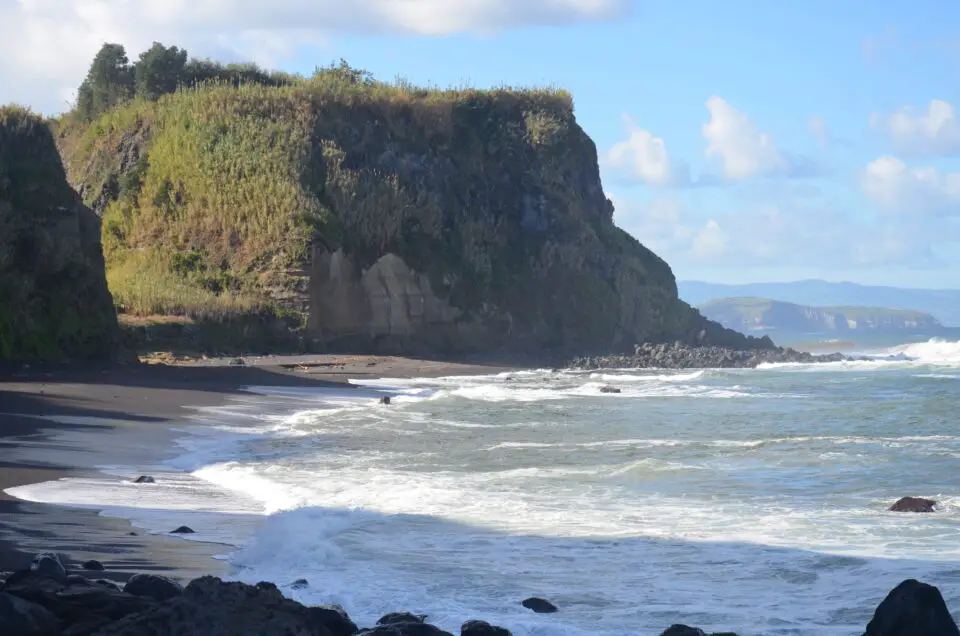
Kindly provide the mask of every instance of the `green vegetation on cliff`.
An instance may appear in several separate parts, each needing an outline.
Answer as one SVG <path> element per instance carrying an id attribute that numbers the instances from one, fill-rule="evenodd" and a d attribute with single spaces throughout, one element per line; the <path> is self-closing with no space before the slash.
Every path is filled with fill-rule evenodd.
<path id="1" fill-rule="evenodd" d="M 84 206 L 69 185 L 49 127 L 45 122 L 24 107 L 0 106 L 0 362 L 49 361 L 106 356 L 115 352 L 118 334 L 117 321 L 104 277 L 104 264 L 100 242 L 100 222 L 94 213 Z"/>
<path id="2" fill-rule="evenodd" d="M 406 276 L 394 266 L 380 283 L 356 281 L 353 291 L 388 303 L 386 327 L 368 328 L 360 346 L 378 347 L 381 330 L 392 336 L 400 324 L 417 323 L 403 334 L 404 341 L 430 340 L 428 347 L 457 350 L 490 348 L 592 350 L 626 349 L 643 340 L 724 340 L 739 346 L 743 339 L 708 322 L 678 299 L 670 266 L 612 224 L 613 207 L 601 189 L 595 145 L 576 123 L 570 94 L 558 89 L 437 89 L 380 81 L 345 64 L 318 69 L 310 78 L 255 73 L 243 81 L 224 79 L 217 65 L 207 62 L 213 81 L 193 81 L 200 64 L 178 49 L 156 45 L 130 68 L 121 47 L 101 51 L 81 92 L 96 96 L 57 124 L 59 146 L 72 183 L 103 219 L 103 241 L 111 290 L 122 311 L 137 314 L 174 314 L 228 321 L 238 316 L 279 317 L 308 332 L 309 315 L 337 309 L 310 289 L 318 254 L 343 253 L 358 273 L 370 271 L 387 254 L 397 255 L 414 273 Z M 443 325 L 428 324 L 414 305 L 435 301 L 451 308 Z M 402 317 L 396 317 L 400 300 L 371 286 L 404 290 Z M 329 344 L 338 335 L 318 327 L 310 335 Z M 357 315 L 357 325 L 373 320 Z"/>

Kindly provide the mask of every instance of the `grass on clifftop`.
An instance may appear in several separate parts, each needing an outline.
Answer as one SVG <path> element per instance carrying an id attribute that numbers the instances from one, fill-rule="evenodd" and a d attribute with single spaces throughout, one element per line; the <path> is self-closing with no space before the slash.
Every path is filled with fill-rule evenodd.
<path id="1" fill-rule="evenodd" d="M 425 155 L 465 145 L 455 120 L 494 109 L 522 112 L 523 128 L 507 131 L 517 142 L 545 149 L 571 125 L 573 104 L 569 92 L 556 89 L 438 89 L 417 87 L 401 80 L 392 84 L 375 81 L 366 74 L 343 65 L 319 70 L 312 78 L 296 78 L 282 86 L 210 84 L 165 95 L 154 101 L 138 98 L 110 110 L 88 124 L 69 114 L 59 122 L 59 142 L 72 184 L 81 185 L 85 202 L 103 215 L 103 244 L 110 288 L 122 311 L 138 315 L 171 314 L 210 318 L 270 310 L 298 278 L 288 274 L 304 264 L 312 241 L 338 247 L 345 233 L 360 228 L 387 244 L 403 232 L 404 208 L 432 205 L 388 173 L 373 169 L 384 127 L 390 138 L 418 143 Z"/>

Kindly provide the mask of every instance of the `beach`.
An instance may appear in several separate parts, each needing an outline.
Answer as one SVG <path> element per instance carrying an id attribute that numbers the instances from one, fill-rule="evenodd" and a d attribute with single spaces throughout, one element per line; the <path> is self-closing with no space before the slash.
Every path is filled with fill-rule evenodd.
<path id="1" fill-rule="evenodd" d="M 142 466 L 145 471 L 170 455 L 177 425 L 182 425 L 193 408 L 217 406 L 251 386 L 353 389 L 347 380 L 382 377 L 423 377 L 495 373 L 504 369 L 500 366 L 420 360 L 398 357 L 313 355 L 309 356 L 271 356 L 244 358 L 242 366 L 233 358 L 205 359 L 179 364 L 76 365 L 57 368 L 8 370 L 0 380 L 0 573 L 25 568 L 37 552 L 57 551 L 68 568 L 93 558 L 107 566 L 104 577 L 122 582 L 136 572 L 154 571 L 184 582 L 204 574 L 225 575 L 229 565 L 215 556 L 228 550 L 225 546 L 136 531 L 127 520 L 101 516 L 96 509 L 61 506 L 20 501 L 4 492 L 13 487 L 99 473 L 98 467 L 117 463 Z"/>

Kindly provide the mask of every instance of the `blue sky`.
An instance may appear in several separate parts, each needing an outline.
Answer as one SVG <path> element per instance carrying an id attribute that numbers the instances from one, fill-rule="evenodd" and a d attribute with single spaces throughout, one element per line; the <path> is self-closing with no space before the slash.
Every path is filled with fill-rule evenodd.
<path id="1" fill-rule="evenodd" d="M 154 39 L 187 47 L 193 54 L 256 59 L 268 65 L 305 73 L 340 56 L 386 80 L 401 75 L 417 83 L 491 85 L 559 84 L 574 92 L 578 122 L 597 143 L 605 189 L 616 205 L 615 221 L 668 260 L 679 278 L 739 282 L 816 278 L 925 287 L 960 287 L 960 125 L 952 108 L 960 105 L 960 4 L 928 0 L 916 3 L 808 0 L 804 2 L 624 0 L 445 0 L 368 0 L 350 5 L 329 1 L 172 0 L 161 8 L 144 0 L 118 2 L 87 0 L 0 0 L 0 40 L 47 55 L 0 54 L 0 101 L 24 101 L 45 112 L 61 110 L 97 47 L 105 39 L 124 43 L 133 58 Z"/>

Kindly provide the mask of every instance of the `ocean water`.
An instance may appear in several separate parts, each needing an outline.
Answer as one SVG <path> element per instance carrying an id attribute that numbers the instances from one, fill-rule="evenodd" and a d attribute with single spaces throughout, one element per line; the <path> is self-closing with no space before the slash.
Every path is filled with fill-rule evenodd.
<path id="1" fill-rule="evenodd" d="M 290 597 L 308 603 L 339 603 L 362 625 L 387 612 L 405 610 L 428 614 L 430 621 L 456 634 L 463 619 L 478 618 L 505 625 L 517 636 L 657 634 L 676 621 L 747 636 L 796 634 L 859 635 L 886 593 L 906 577 L 938 585 L 952 610 L 960 610 L 960 343 L 933 341 L 876 352 L 873 360 L 822 365 L 768 365 L 752 370 L 689 370 L 525 371 L 488 376 L 377 380 L 348 391 L 260 388 L 221 407 L 199 410 L 156 466 L 102 466 L 102 476 L 44 483 L 6 491 L 23 499 L 100 508 L 148 531 L 162 533 L 184 523 L 198 531 L 187 539 L 219 542 L 239 581 L 275 580 Z M 885 509 L 903 495 L 934 497 L 942 509 L 931 515 L 896 514 Z M 518 604 L 532 594 L 548 598 L 561 608 L 556 615 L 535 615 Z M 125 480 L 148 469 L 159 479 L 156 485 L 134 486 Z M 288 583 L 308 578 L 310 587 L 294 591 Z M 604 384 L 622 389 L 618 395 L 598 392 Z M 391 395 L 392 405 L 379 405 L 381 395 Z"/>

